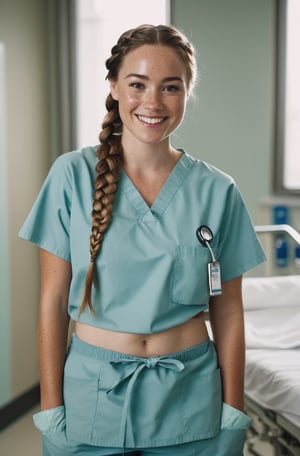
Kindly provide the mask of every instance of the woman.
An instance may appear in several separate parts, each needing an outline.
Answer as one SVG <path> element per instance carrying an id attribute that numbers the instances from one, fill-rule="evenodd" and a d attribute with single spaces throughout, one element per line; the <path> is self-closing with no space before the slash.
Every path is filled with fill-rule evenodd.
<path id="1" fill-rule="evenodd" d="M 193 47 L 181 33 L 173 27 L 144 25 L 123 33 L 106 63 L 111 90 L 106 102 L 107 112 L 100 136 L 100 145 L 65 154 L 57 158 L 20 235 L 41 247 L 41 270 L 42 278 L 39 335 L 39 348 L 41 391 L 41 410 L 34 418 L 36 426 L 43 432 L 43 454 L 52 456 L 69 455 L 188 455 L 241 456 L 245 432 L 250 420 L 243 412 L 244 340 L 241 288 L 242 273 L 264 260 L 264 255 L 237 187 L 231 178 L 215 168 L 171 146 L 170 136 L 181 123 L 196 77 L 196 66 Z M 203 313 L 209 307 L 214 343 L 209 340 Z M 66 357 L 69 318 L 75 321 L 75 331 Z M 206 272 L 210 267 L 212 285 Z"/>

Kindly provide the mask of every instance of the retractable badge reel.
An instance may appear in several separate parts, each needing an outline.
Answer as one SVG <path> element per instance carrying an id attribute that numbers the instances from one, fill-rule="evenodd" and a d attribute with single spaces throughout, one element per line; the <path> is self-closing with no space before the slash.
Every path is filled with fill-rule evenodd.
<path id="1" fill-rule="evenodd" d="M 210 253 L 212 262 L 208 263 L 208 280 L 209 290 L 210 296 L 220 295 L 222 293 L 221 284 L 221 274 L 220 263 L 216 259 L 210 245 L 213 239 L 213 234 L 210 228 L 205 225 L 201 225 L 196 232 L 197 237 L 201 244 L 205 245 L 208 249 Z"/>

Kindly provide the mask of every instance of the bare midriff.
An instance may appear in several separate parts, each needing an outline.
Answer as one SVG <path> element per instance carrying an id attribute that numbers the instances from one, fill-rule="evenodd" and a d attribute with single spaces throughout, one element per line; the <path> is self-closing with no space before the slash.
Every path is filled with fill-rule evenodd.
<path id="1" fill-rule="evenodd" d="M 163 356 L 190 348 L 203 342 L 208 339 L 208 334 L 203 314 L 201 311 L 197 316 L 182 324 L 158 333 L 150 334 L 134 334 L 112 331 L 92 326 L 77 322 L 75 326 L 75 332 L 79 339 L 89 344 L 110 350 L 134 356 L 143 357 L 152 357 Z"/>

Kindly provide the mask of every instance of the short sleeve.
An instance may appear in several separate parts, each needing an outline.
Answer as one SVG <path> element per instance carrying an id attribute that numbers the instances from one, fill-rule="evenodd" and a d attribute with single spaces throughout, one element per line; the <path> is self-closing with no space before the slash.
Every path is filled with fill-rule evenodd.
<path id="1" fill-rule="evenodd" d="M 223 215 L 220 236 L 221 241 L 219 245 L 219 250 L 218 254 L 221 265 L 222 273 L 222 279 L 224 282 L 232 279 L 255 267 L 266 260 L 266 256 L 254 228 L 253 223 L 243 198 L 234 180 L 228 190 L 225 208 Z"/>
<path id="2" fill-rule="evenodd" d="M 72 181 L 66 157 L 62 155 L 54 162 L 33 206 L 19 233 L 20 238 L 27 240 L 57 256 L 67 261 L 71 261 L 69 231 L 70 233 L 70 216 L 72 189 Z"/>

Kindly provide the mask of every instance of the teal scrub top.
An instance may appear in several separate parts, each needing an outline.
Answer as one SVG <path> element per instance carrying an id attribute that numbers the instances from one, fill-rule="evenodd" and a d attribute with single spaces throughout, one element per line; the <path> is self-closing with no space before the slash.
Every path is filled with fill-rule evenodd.
<path id="1" fill-rule="evenodd" d="M 89 245 L 97 152 L 97 147 L 89 147 L 64 154 L 56 159 L 28 216 L 19 234 L 21 238 L 28 240 L 72 264 L 72 278 L 69 297 L 69 315 L 75 321 L 110 330 L 142 334 L 159 332 L 183 323 L 209 307 L 208 265 L 211 260 L 209 249 L 198 241 L 196 231 L 199 226 L 208 225 L 214 236 L 211 246 L 217 261 L 220 262 L 222 283 L 236 278 L 266 259 L 242 197 L 233 179 L 214 167 L 183 152 L 152 206 L 148 206 L 126 173 L 122 171 L 115 198 L 112 220 L 104 236 L 104 240 L 96 262 L 96 275 L 92 293 L 92 300 L 95 312 L 91 313 L 88 309 L 79 315 L 86 273 L 90 262 Z"/>

